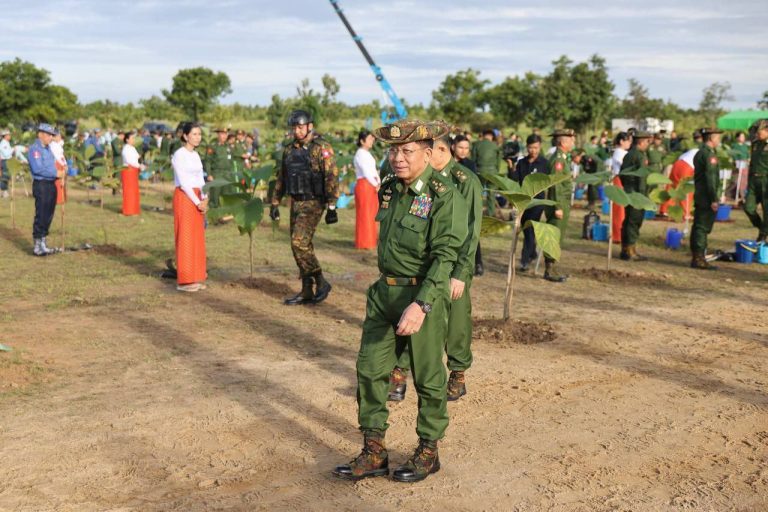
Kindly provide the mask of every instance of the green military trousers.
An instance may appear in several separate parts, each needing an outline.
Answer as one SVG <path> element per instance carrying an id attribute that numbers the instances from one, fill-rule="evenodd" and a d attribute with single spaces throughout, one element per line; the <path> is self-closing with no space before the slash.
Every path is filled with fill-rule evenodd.
<path id="1" fill-rule="evenodd" d="M 314 251 L 313 237 L 325 208 L 323 203 L 319 200 L 302 201 L 292 200 L 291 209 L 290 225 L 291 245 L 294 257 L 302 278 L 311 276 L 321 271 L 320 265 Z"/>
<path id="2" fill-rule="evenodd" d="M 470 292 L 471 284 L 471 279 L 466 283 L 463 295 L 459 299 L 450 301 L 448 307 L 448 324 L 445 342 L 445 351 L 447 355 L 447 361 L 448 369 L 452 371 L 464 371 L 470 368 L 473 360 L 471 349 L 472 331 L 472 324 L 471 315 L 472 309 Z M 407 345 L 402 348 L 402 353 L 398 353 L 397 368 L 409 368 L 411 364 L 409 351 Z"/>
<path id="3" fill-rule="evenodd" d="M 639 238 L 640 230 L 644 220 L 645 210 L 635 208 L 628 205 L 625 208 L 625 218 L 622 227 L 622 246 L 631 246 L 636 244 Z"/>
<path id="4" fill-rule="evenodd" d="M 566 232 L 570 215 L 570 202 L 564 204 L 559 204 L 554 207 L 549 207 L 546 211 L 546 218 L 547 223 L 556 227 L 560 230 L 560 241 L 561 247 L 565 240 Z M 554 213 L 557 208 L 562 209 L 563 215 L 563 219 L 558 219 L 556 218 Z M 570 201 L 570 197 L 567 200 Z"/>
<path id="5" fill-rule="evenodd" d="M 359 425 L 361 430 L 385 431 L 389 427 L 387 403 L 390 373 L 397 363 L 397 355 L 407 346 L 410 357 L 410 365 L 418 398 L 417 434 L 420 438 L 436 441 L 442 438 L 448 425 L 447 403 L 446 372 L 442 359 L 447 328 L 448 300 L 448 289 L 432 305 L 432 311 L 426 315 L 421 329 L 414 335 L 402 337 L 395 334 L 397 324 L 405 308 L 413 302 L 418 291 L 418 286 L 391 286 L 382 281 L 377 281 L 368 289 L 367 296 L 366 314 L 357 362 Z"/>
<path id="6" fill-rule="evenodd" d="M 744 211 L 754 227 L 758 228 L 760 236 L 768 236 L 768 215 L 766 209 L 768 206 L 768 176 L 751 176 L 749 179 L 744 207 Z M 758 204 L 762 205 L 762 217 L 758 214 L 757 209 Z"/>
<path id="7" fill-rule="evenodd" d="M 690 247 L 693 255 L 703 255 L 707 248 L 707 239 L 713 228 L 716 216 L 716 212 L 712 210 L 710 205 L 704 205 L 700 206 L 696 205 L 694 208 L 694 217 L 690 241 Z"/>

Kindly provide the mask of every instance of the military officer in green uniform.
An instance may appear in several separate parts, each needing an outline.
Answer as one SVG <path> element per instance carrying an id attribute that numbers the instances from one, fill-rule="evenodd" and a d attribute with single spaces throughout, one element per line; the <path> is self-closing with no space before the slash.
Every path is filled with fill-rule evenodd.
<path id="1" fill-rule="evenodd" d="M 634 135 L 634 145 L 624 157 L 619 175 L 624 191 L 628 194 L 635 192 L 645 195 L 647 191 L 647 177 L 631 176 L 622 173 L 649 167 L 649 158 L 647 153 L 652 135 L 643 131 L 636 131 Z M 635 208 L 628 204 L 625 208 L 625 216 L 622 226 L 622 247 L 620 258 L 626 261 L 644 261 L 648 259 L 638 254 L 636 248 L 640 230 L 644 220 L 645 210 Z"/>
<path id="2" fill-rule="evenodd" d="M 230 148 L 227 142 L 228 131 L 222 127 L 218 127 L 213 129 L 216 134 L 217 140 L 208 146 L 206 153 L 205 164 L 205 169 L 209 180 L 218 178 L 230 180 L 234 177 L 232 171 L 232 157 Z M 222 191 L 221 189 L 211 189 L 210 202 L 211 206 L 215 207 L 219 206 L 219 196 Z"/>
<path id="3" fill-rule="evenodd" d="M 279 220 L 279 202 L 285 194 L 291 196 L 291 208 L 290 227 L 292 252 L 300 272 L 303 287 L 298 294 L 284 301 L 284 305 L 297 305 L 323 302 L 331 291 L 331 285 L 323 276 L 321 267 L 314 251 L 313 235 L 327 206 L 325 222 L 331 224 L 338 222 L 336 203 L 339 196 L 338 170 L 332 146 L 315 132 L 311 114 L 303 110 L 295 110 L 289 117 L 288 123 L 295 139 L 284 149 L 271 200 L 270 218 Z"/>
<path id="4" fill-rule="evenodd" d="M 110 144 L 112 155 L 114 168 L 119 171 L 122 167 L 122 150 L 124 146 L 125 134 L 123 130 L 117 131 L 117 136 L 111 140 Z"/>
<path id="5" fill-rule="evenodd" d="M 478 245 L 482 220 L 482 185 L 477 175 L 457 162 L 451 155 L 451 141 L 448 135 L 435 139 L 430 164 L 433 169 L 452 183 L 458 189 L 467 205 L 468 213 L 468 229 L 467 236 L 459 252 L 457 262 L 451 274 L 450 284 L 451 290 L 451 301 L 449 305 L 448 333 L 446 341 L 446 351 L 450 373 L 447 388 L 447 400 L 454 401 L 466 394 L 465 374 L 472 362 L 471 342 L 472 330 L 470 289 L 474 272 L 475 253 Z M 389 399 L 395 401 L 403 401 L 406 388 L 407 369 L 410 365 L 409 355 L 406 349 L 398 359 L 398 364 L 391 374 Z"/>
<path id="6" fill-rule="evenodd" d="M 718 209 L 721 188 L 719 164 L 716 149 L 720 142 L 722 131 L 715 128 L 702 128 L 701 132 L 704 143 L 694 157 L 694 219 L 691 233 L 690 244 L 692 255 L 691 267 L 699 269 L 713 269 L 717 268 L 708 263 L 705 258 L 707 246 L 707 238 L 713 227 Z"/>
<path id="7" fill-rule="evenodd" d="M 242 170 L 246 165 L 246 159 L 250 156 L 245 143 L 245 132 L 242 130 L 237 130 L 235 140 L 231 150 L 234 175 L 238 178 L 242 178 L 243 174 Z"/>
<path id="8" fill-rule="evenodd" d="M 171 140 L 169 144 L 169 157 L 173 156 L 177 150 L 181 148 L 183 144 L 181 140 L 182 131 L 182 127 L 183 123 L 180 123 L 177 127 L 174 137 Z M 202 145 L 198 146 L 198 151 L 204 148 Z M 203 162 L 207 153 L 206 149 L 206 154 L 203 155 Z"/>
<path id="9" fill-rule="evenodd" d="M 482 138 L 473 145 L 471 156 L 477 167 L 478 173 L 487 173 L 498 174 L 501 157 L 500 149 L 494 140 L 494 134 L 493 130 L 485 130 L 482 135 Z"/>
<path id="10" fill-rule="evenodd" d="M 545 209 L 547 223 L 556 227 L 560 230 L 560 244 L 564 241 L 570 213 L 570 204 L 573 187 L 573 181 L 569 179 L 551 187 L 547 191 L 547 199 L 555 201 L 556 205 Z M 554 139 L 556 149 L 549 159 L 549 175 L 566 174 L 571 175 L 571 152 L 574 146 L 575 138 L 575 132 L 571 129 L 558 129 L 549 135 Z M 560 274 L 556 267 L 556 261 L 545 254 L 545 271 L 544 278 L 549 281 L 556 282 L 564 282 L 568 277 Z"/>
<path id="11" fill-rule="evenodd" d="M 446 335 L 451 276 L 460 250 L 467 237 L 468 215 L 465 203 L 457 189 L 429 165 L 432 154 L 433 140 L 446 134 L 445 125 L 415 121 L 400 121 L 374 131 L 378 139 L 391 144 L 388 158 L 394 173 L 384 178 L 379 191 L 380 208 L 376 218 L 380 223 L 378 247 L 378 266 L 381 276 L 368 290 L 366 312 L 357 364 L 359 423 L 364 439 L 363 451 L 351 462 L 334 468 L 336 477 L 352 480 L 389 474 L 388 456 L 384 440 L 388 419 L 387 398 L 390 372 L 397 360 L 398 347 L 408 346 L 418 400 L 417 433 L 420 441 L 412 457 L 394 471 L 393 479 L 405 482 L 419 481 L 440 469 L 437 445 L 448 425 L 445 367 L 442 360 Z"/>
<path id="12" fill-rule="evenodd" d="M 744 210 L 754 227 L 758 229 L 757 242 L 765 242 L 768 237 L 768 118 L 757 121 L 755 139 L 752 145 L 748 178 L 747 193 L 745 201 Z M 757 205 L 762 205 L 762 218 L 757 212 Z"/>
<path id="13" fill-rule="evenodd" d="M 655 171 L 660 173 L 664 171 L 663 160 L 667 153 L 667 151 L 663 143 L 663 139 L 660 133 L 653 134 L 653 142 L 649 147 L 647 153 L 648 154 L 649 166 Z"/>

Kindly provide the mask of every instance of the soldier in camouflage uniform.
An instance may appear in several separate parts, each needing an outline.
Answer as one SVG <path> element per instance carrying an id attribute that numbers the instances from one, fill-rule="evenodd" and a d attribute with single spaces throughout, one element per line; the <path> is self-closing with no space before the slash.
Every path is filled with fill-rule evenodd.
<path id="1" fill-rule="evenodd" d="M 300 272 L 303 287 L 298 294 L 283 301 L 287 306 L 323 302 L 331 291 L 331 285 L 323 276 L 321 267 L 315 255 L 312 239 L 323 212 L 327 209 L 325 220 L 328 225 L 338 222 L 336 203 L 339 196 L 338 170 L 331 145 L 314 132 L 311 114 L 302 110 L 296 110 L 289 117 L 288 125 L 293 129 L 294 140 L 284 149 L 271 201 L 270 217 L 274 220 L 279 220 L 278 206 L 283 195 L 292 196 L 290 226 L 292 252 Z"/>
<path id="2" fill-rule="evenodd" d="M 746 199 L 745 200 L 744 211 L 752 223 L 758 230 L 757 242 L 765 242 L 768 237 L 768 118 L 757 121 L 755 139 L 752 144 Z M 762 205 L 762 218 L 757 212 L 757 205 Z"/>
<path id="3" fill-rule="evenodd" d="M 653 135 L 653 142 L 649 147 L 647 153 L 650 167 L 655 171 L 660 173 L 664 171 L 663 160 L 667 153 L 666 147 L 664 145 L 662 136 L 659 132 Z"/>
<path id="4" fill-rule="evenodd" d="M 690 245 L 692 254 L 691 268 L 711 270 L 716 268 L 708 263 L 705 258 L 707 246 L 707 238 L 713 227 L 719 207 L 719 200 L 721 188 L 719 161 L 715 150 L 719 144 L 722 131 L 715 128 L 703 128 L 701 132 L 704 143 L 694 157 L 694 219 L 691 231 Z"/>
<path id="5" fill-rule="evenodd" d="M 557 202 L 556 206 L 548 207 L 545 211 L 548 224 L 558 227 L 560 231 L 560 244 L 564 241 L 570 213 L 570 204 L 573 184 L 571 180 L 567 180 L 547 189 L 547 199 Z M 571 129 L 557 129 L 550 136 L 554 138 L 556 149 L 549 160 L 549 175 L 566 174 L 571 175 L 571 152 L 574 146 L 575 138 L 575 132 Z M 544 279 L 558 283 L 566 281 L 567 276 L 560 274 L 556 268 L 556 261 L 552 258 L 545 255 L 545 270 Z"/>
<path id="6" fill-rule="evenodd" d="M 208 146 L 204 163 L 205 170 L 209 180 L 218 178 L 231 180 L 233 178 L 232 167 L 232 157 L 229 145 L 227 143 L 228 130 L 222 127 L 218 127 L 213 130 L 216 134 L 217 140 Z M 219 188 L 211 189 L 210 198 L 210 203 L 212 207 L 219 207 L 219 197 L 223 190 Z"/>
<path id="7" fill-rule="evenodd" d="M 442 360 L 446 338 L 450 283 L 460 249 L 467 238 L 468 214 L 465 202 L 450 180 L 432 169 L 429 164 L 432 154 L 433 140 L 448 133 L 443 124 L 414 121 L 400 121 L 375 130 L 375 137 L 391 144 L 388 155 L 394 173 L 385 177 L 379 191 L 380 207 L 376 218 L 380 223 L 378 250 L 378 266 L 381 276 L 368 290 L 366 312 L 357 364 L 358 421 L 364 437 L 363 451 L 348 464 L 337 466 L 333 473 L 339 478 L 353 480 L 389 474 L 388 456 L 384 441 L 388 418 L 387 401 L 389 375 L 404 344 L 408 346 L 418 400 L 417 432 L 419 444 L 411 458 L 394 471 L 393 479 L 403 482 L 417 482 L 440 469 L 437 445 L 448 425 L 445 367 Z"/>

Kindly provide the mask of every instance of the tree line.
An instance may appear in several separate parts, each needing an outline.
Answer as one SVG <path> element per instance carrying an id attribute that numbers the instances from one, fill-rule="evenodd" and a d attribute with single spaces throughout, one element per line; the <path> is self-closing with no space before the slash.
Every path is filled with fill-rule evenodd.
<path id="1" fill-rule="evenodd" d="M 438 118 L 476 130 L 491 127 L 509 127 L 515 129 L 521 126 L 555 127 L 566 126 L 583 133 L 608 127 L 612 118 L 638 119 L 649 117 L 677 120 L 695 118 L 697 124 L 712 124 L 724 112 L 723 103 L 732 99 L 728 82 L 716 82 L 704 88 L 698 109 L 686 109 L 669 100 L 651 97 L 647 88 L 635 79 L 629 79 L 627 96 L 620 98 L 614 94 L 615 84 L 611 81 L 605 59 L 596 54 L 583 62 L 574 62 L 565 55 L 552 62 L 552 68 L 547 74 L 527 73 L 507 77 L 496 85 L 481 77 L 481 71 L 470 68 L 447 75 L 434 91 L 429 105 L 405 103 L 412 117 Z M 383 105 L 377 99 L 365 104 L 349 105 L 338 100 L 340 86 L 333 76 L 326 74 L 321 77 L 321 89 L 313 89 L 309 79 L 302 80 L 293 96 L 273 95 L 268 105 L 221 104 L 220 100 L 232 91 L 231 82 L 226 73 L 200 67 L 179 70 L 173 78 L 171 88 L 136 102 L 121 103 L 105 99 L 82 104 L 69 88 L 53 83 L 48 71 L 18 58 L 0 63 L 0 126 L 20 125 L 26 122 L 61 122 L 73 119 L 92 118 L 104 127 L 134 127 L 149 119 L 176 121 L 191 119 L 218 124 L 233 120 L 262 121 L 275 128 L 283 127 L 289 110 L 301 107 L 312 112 L 319 124 L 346 119 L 378 118 Z M 768 108 L 768 90 L 757 101 L 757 108 Z"/>

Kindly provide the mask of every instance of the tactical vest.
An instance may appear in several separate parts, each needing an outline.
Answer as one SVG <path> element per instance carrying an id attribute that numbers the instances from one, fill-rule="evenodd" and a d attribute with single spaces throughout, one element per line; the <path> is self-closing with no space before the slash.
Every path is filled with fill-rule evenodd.
<path id="1" fill-rule="evenodd" d="M 285 175 L 284 177 L 286 194 L 293 196 L 302 196 L 304 201 L 305 200 L 323 196 L 323 174 L 312 170 L 309 147 L 294 147 L 285 155 Z"/>

